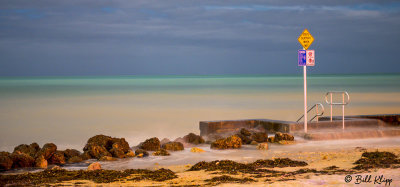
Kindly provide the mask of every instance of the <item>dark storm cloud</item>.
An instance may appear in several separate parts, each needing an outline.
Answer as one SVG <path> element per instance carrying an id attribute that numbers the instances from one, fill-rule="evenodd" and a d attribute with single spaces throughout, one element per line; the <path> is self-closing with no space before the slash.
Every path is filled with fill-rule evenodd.
<path id="1" fill-rule="evenodd" d="M 119 75 L 158 74 L 281 74 L 302 72 L 296 65 L 297 51 L 301 47 L 296 39 L 304 28 L 308 28 L 315 39 L 311 48 L 316 50 L 316 67 L 310 68 L 311 73 L 357 73 L 380 72 L 400 72 L 400 66 L 396 54 L 400 52 L 400 3 L 395 1 L 347 1 L 340 3 L 333 1 L 177 1 L 25 1 L 16 0 L 8 1 L 2 0 L 0 6 L 0 75 Z"/>

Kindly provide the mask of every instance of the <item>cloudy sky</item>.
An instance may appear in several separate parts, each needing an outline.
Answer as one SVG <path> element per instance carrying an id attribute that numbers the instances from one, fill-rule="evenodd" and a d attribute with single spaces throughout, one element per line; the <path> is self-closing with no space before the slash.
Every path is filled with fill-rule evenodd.
<path id="1" fill-rule="evenodd" d="M 330 1 L 312 0 L 274 1 L 244 0 L 226 1 L 206 0 L 156 1 L 148 0 L 104 1 L 70 0 L 66 1 L 44 0 L 0 0 L 0 76 L 55 76 L 78 75 L 176 75 L 231 74 L 299 74 L 303 69 L 297 66 L 297 50 L 302 47 L 296 40 L 305 27 L 316 38 L 310 49 L 316 49 L 316 66 L 308 68 L 312 74 L 339 73 L 400 73 L 400 1 Z"/>

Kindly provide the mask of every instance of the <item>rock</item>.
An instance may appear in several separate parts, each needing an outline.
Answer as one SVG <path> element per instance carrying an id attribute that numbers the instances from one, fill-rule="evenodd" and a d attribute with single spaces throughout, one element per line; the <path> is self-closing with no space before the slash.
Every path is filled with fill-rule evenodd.
<path id="1" fill-rule="evenodd" d="M 85 155 L 82 156 L 82 159 L 86 159 L 93 158 L 99 159 L 104 156 L 113 156 L 119 158 L 124 158 L 126 153 L 130 150 L 130 148 L 128 142 L 123 138 L 113 138 L 109 136 L 103 135 L 98 135 L 91 137 L 87 142 L 83 150 Z"/>
<path id="2" fill-rule="evenodd" d="M 184 147 L 192 147 L 193 145 L 189 143 L 188 143 L 181 137 L 176 138 L 173 142 L 178 142 L 182 143 Z"/>
<path id="3" fill-rule="evenodd" d="M 17 151 L 21 151 L 19 152 L 25 153 L 34 158 L 36 154 L 40 149 L 39 145 L 37 143 L 33 143 L 29 145 L 23 144 L 22 144 L 14 148 L 14 152 Z"/>
<path id="4" fill-rule="evenodd" d="M 74 149 L 67 149 L 63 151 L 65 159 L 68 160 L 73 157 L 78 156 L 78 158 L 81 154 L 78 150 Z"/>
<path id="5" fill-rule="evenodd" d="M 51 143 L 46 143 L 48 144 L 45 144 L 41 150 L 36 153 L 36 158 L 42 155 L 44 156 L 44 159 L 48 160 L 56 151 L 57 150 L 57 146 L 55 144 Z"/>
<path id="6" fill-rule="evenodd" d="M 189 133 L 189 134 L 183 137 L 183 138 L 185 141 L 185 142 L 193 144 L 201 144 L 205 143 L 204 139 L 200 136 L 193 133 Z"/>
<path id="7" fill-rule="evenodd" d="M 6 152 L 0 152 L 0 171 L 4 170 L 8 170 L 12 168 L 13 162 L 12 158 L 11 157 L 10 153 Z"/>
<path id="8" fill-rule="evenodd" d="M 87 152 L 90 158 L 94 158 L 99 159 L 103 156 L 112 156 L 111 153 L 109 153 L 105 147 L 97 145 L 91 145 L 93 144 L 89 145 L 87 150 L 84 152 Z"/>
<path id="9" fill-rule="evenodd" d="M 149 153 L 145 150 L 141 149 L 137 149 L 135 152 L 136 157 L 139 157 L 140 158 L 149 156 Z"/>
<path id="10" fill-rule="evenodd" d="M 130 147 L 127 141 L 123 138 L 112 138 L 112 143 L 113 141 L 112 148 L 110 149 L 117 148 L 125 154 L 126 153 L 130 150 Z"/>
<path id="11" fill-rule="evenodd" d="M 112 156 L 111 153 L 108 152 L 109 149 L 111 149 L 114 142 L 113 142 L 111 137 L 109 136 L 101 135 L 97 135 L 92 137 L 87 141 L 87 143 L 83 149 L 84 153 L 88 153 L 85 155 L 84 155 L 83 159 L 86 157 L 90 158 L 94 158 L 99 159 L 103 156 Z"/>
<path id="12" fill-rule="evenodd" d="M 294 141 L 294 136 L 290 135 L 291 134 L 278 132 L 275 134 L 274 142 L 278 142 L 283 140 L 290 141 Z"/>
<path id="13" fill-rule="evenodd" d="M 258 142 L 254 141 L 250 141 L 252 142 L 249 144 L 254 145 L 258 145 Z"/>
<path id="14" fill-rule="evenodd" d="M 240 131 L 240 134 L 244 136 L 251 136 L 251 132 L 244 128 L 243 127 Z"/>
<path id="15" fill-rule="evenodd" d="M 64 165 L 66 162 L 66 160 L 64 156 L 64 152 L 60 151 L 56 151 L 48 160 L 48 163 L 51 164 Z"/>
<path id="16" fill-rule="evenodd" d="M 19 151 L 16 151 L 11 154 L 11 158 L 13 162 L 12 168 L 30 167 L 33 167 L 36 160 L 27 154 Z"/>
<path id="17" fill-rule="evenodd" d="M 48 161 L 46 159 L 45 160 L 43 155 L 42 155 L 40 156 L 37 158 L 36 157 L 35 163 L 35 167 L 46 169 L 48 165 Z"/>
<path id="18" fill-rule="evenodd" d="M 33 151 L 34 149 L 36 153 L 37 152 L 40 150 L 40 146 L 35 142 L 31 143 L 29 146 Z"/>
<path id="19" fill-rule="evenodd" d="M 237 136 L 241 138 L 242 142 L 242 144 L 249 144 L 253 141 L 252 140 L 250 137 L 242 135 L 243 134 L 236 134 Z"/>
<path id="20" fill-rule="evenodd" d="M 166 143 L 162 145 L 162 148 L 170 151 L 179 151 L 184 150 L 184 147 L 182 143 L 178 142 L 168 142 L 170 143 Z"/>
<path id="21" fill-rule="evenodd" d="M 160 149 L 160 142 L 158 138 L 156 137 L 154 137 L 146 140 L 139 146 L 141 150 L 142 149 L 148 151 L 156 151 Z"/>
<path id="22" fill-rule="evenodd" d="M 122 145 L 119 143 L 114 143 L 112 147 L 109 152 L 111 153 L 113 157 L 121 158 L 125 158 L 125 152 L 123 147 L 122 149 Z"/>
<path id="23" fill-rule="evenodd" d="M 101 164 L 97 162 L 95 162 L 93 163 L 88 166 L 88 170 L 90 171 L 99 170 L 101 169 Z"/>
<path id="24" fill-rule="evenodd" d="M 95 145 L 103 147 L 107 150 L 111 149 L 114 142 L 113 143 L 113 138 L 109 137 L 111 136 L 101 135 L 97 135 L 90 138 L 89 139 L 83 150 L 85 152 L 89 150 L 91 146 Z"/>
<path id="25" fill-rule="evenodd" d="M 256 132 L 251 135 L 251 139 L 259 143 L 266 142 L 268 141 L 268 135 L 264 132 Z"/>
<path id="26" fill-rule="evenodd" d="M 126 152 L 126 157 L 135 157 L 135 153 L 131 150 L 129 150 L 127 154 Z"/>
<path id="27" fill-rule="evenodd" d="M 195 147 L 192 147 L 190 151 L 194 153 L 198 153 L 205 152 L 203 149 Z"/>
<path id="28" fill-rule="evenodd" d="M 153 154 L 153 156 L 169 156 L 170 154 L 167 150 L 163 149 L 162 149 L 155 151 Z"/>
<path id="29" fill-rule="evenodd" d="M 260 150 L 268 150 L 268 143 L 264 142 L 266 143 L 260 143 L 257 145 L 257 149 Z"/>
<path id="30" fill-rule="evenodd" d="M 85 152 L 79 156 L 82 160 L 86 160 L 91 159 L 91 157 L 89 153 L 87 152 Z"/>
<path id="31" fill-rule="evenodd" d="M 118 159 L 108 156 L 104 156 L 99 159 L 101 161 L 115 161 Z"/>
<path id="32" fill-rule="evenodd" d="M 83 158 L 79 156 L 74 156 L 70 158 L 66 161 L 69 163 L 78 163 L 83 161 Z"/>
<path id="33" fill-rule="evenodd" d="M 168 138 L 165 138 L 161 140 L 160 143 L 161 145 L 171 142 Z"/>
<path id="34" fill-rule="evenodd" d="M 242 140 L 236 135 L 233 135 L 225 139 L 221 139 L 217 140 L 211 144 L 211 148 L 214 149 L 233 149 L 240 148 L 242 144 Z"/>
<path id="35" fill-rule="evenodd" d="M 273 143 L 275 142 L 275 139 L 274 141 L 275 137 L 268 137 L 268 142 Z"/>

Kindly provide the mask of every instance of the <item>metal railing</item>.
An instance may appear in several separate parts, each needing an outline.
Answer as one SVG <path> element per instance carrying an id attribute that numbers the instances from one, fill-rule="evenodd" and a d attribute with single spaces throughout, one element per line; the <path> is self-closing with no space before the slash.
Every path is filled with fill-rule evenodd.
<path id="1" fill-rule="evenodd" d="M 343 129 L 345 128 L 344 116 L 344 106 L 348 104 L 350 102 L 350 98 L 348 93 L 345 91 L 329 91 L 331 92 L 327 92 L 325 96 L 325 100 L 328 105 L 330 105 L 330 121 L 332 121 L 332 117 L 333 109 L 332 110 L 333 105 L 341 105 L 342 107 L 342 113 Z M 332 97 L 333 94 L 342 94 L 342 102 L 333 102 Z M 328 101 L 328 94 L 330 97 L 330 101 Z M 345 102 L 345 95 L 347 96 L 347 100 Z"/>
<path id="2" fill-rule="evenodd" d="M 322 104 L 321 103 L 317 103 L 311 107 L 307 112 L 307 115 L 312 109 L 316 108 L 316 115 L 312 117 L 309 121 L 310 122 L 316 118 L 318 123 L 319 117 L 320 115 L 321 117 L 324 113 L 324 108 Z M 296 121 L 297 122 L 299 122 L 303 117 L 304 119 L 304 114 Z M 319 113 L 318 106 L 320 106 L 322 110 L 321 109 L 321 113 Z"/>

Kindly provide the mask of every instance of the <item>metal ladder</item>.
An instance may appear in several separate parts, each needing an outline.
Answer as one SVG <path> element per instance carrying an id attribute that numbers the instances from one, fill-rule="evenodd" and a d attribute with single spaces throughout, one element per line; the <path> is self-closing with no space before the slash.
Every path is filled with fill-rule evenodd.
<path id="1" fill-rule="evenodd" d="M 307 112 L 307 115 L 312 109 L 316 108 L 316 115 L 312 117 L 309 121 L 310 122 L 316 118 L 317 123 L 318 122 L 320 115 L 321 117 L 324 113 L 324 107 L 321 103 L 317 103 L 313 105 Z M 304 119 L 304 114 L 296 121 L 297 122 L 299 122 L 303 117 Z M 317 113 L 319 112 L 318 108 L 320 108 L 317 106 L 320 106 L 322 110 L 321 109 L 321 113 Z"/>
<path id="2" fill-rule="evenodd" d="M 343 129 L 345 128 L 344 113 L 344 106 L 348 104 L 350 102 L 350 98 L 348 93 L 345 91 L 329 91 L 331 92 L 327 92 L 325 96 L 325 100 L 328 105 L 330 105 L 330 120 L 332 123 L 332 116 L 333 108 L 332 110 L 333 105 L 341 105 L 342 107 L 342 119 Z M 332 99 L 332 95 L 334 94 L 342 94 L 342 102 L 333 102 Z M 330 100 L 328 102 L 328 95 L 330 96 Z M 347 100 L 345 102 L 345 95 L 347 96 Z"/>

